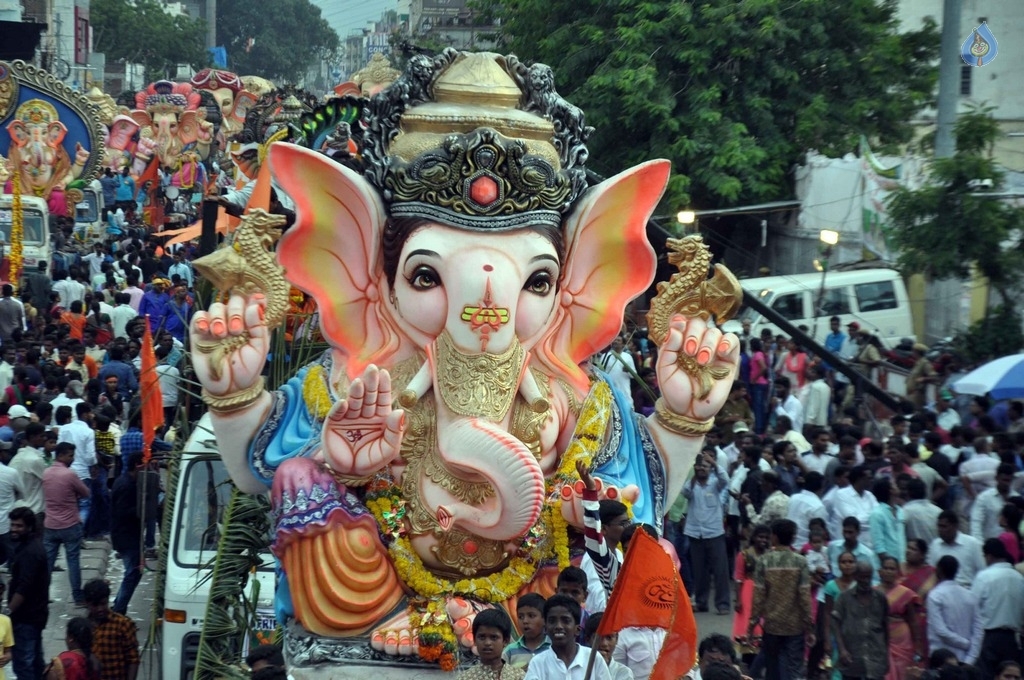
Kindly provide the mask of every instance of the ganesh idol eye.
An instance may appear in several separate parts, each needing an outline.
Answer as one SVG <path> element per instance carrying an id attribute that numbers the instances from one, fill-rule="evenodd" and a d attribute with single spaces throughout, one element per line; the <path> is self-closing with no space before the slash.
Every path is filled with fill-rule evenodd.
<path id="1" fill-rule="evenodd" d="M 436 271 L 432 267 L 425 265 L 420 265 L 406 278 L 413 289 L 420 290 L 428 290 L 437 287 L 441 285 L 441 280 Z"/>
<path id="2" fill-rule="evenodd" d="M 546 296 L 552 289 L 554 276 L 549 270 L 541 270 L 531 275 L 524 286 L 524 290 L 540 296 Z"/>

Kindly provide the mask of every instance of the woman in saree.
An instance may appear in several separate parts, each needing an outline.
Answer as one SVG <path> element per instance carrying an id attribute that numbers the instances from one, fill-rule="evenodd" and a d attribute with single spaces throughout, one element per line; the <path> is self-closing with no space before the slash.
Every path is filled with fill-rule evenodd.
<path id="1" fill-rule="evenodd" d="M 919 619 L 921 610 L 918 597 L 914 591 L 898 582 L 900 566 L 897 558 L 887 556 L 882 559 L 879 571 L 880 584 L 877 588 L 887 597 L 889 608 L 888 618 L 889 646 L 889 667 L 885 680 L 904 680 L 908 668 L 923 657 L 923 647 L 921 643 Z"/>
<path id="2" fill-rule="evenodd" d="M 737 653 L 749 664 L 759 650 L 752 639 L 747 639 L 747 628 L 752 606 L 754 586 L 754 572 L 758 559 L 768 551 L 770 543 L 770 528 L 765 525 L 757 525 L 752 531 L 749 546 L 736 556 L 734 576 L 735 600 L 735 614 L 733 624 L 733 638 L 736 642 Z M 755 637 L 759 637 L 763 634 L 759 625 L 755 630 Z"/>
<path id="3" fill-rule="evenodd" d="M 838 660 L 838 648 L 831 633 L 832 619 L 832 614 L 836 600 L 841 593 L 856 584 L 855 577 L 857 558 L 849 551 L 841 553 L 838 559 L 840 573 L 838 577 L 827 582 L 819 592 L 818 620 L 822 630 L 822 637 L 829 651 L 829 657 L 825 660 L 831 672 L 823 677 L 830 677 L 834 680 L 841 680 L 842 677 L 838 670 L 831 670 L 836 668 Z"/>
<path id="4" fill-rule="evenodd" d="M 928 655 L 926 620 L 926 609 L 927 595 L 936 583 L 935 569 L 926 562 L 928 545 L 922 538 L 908 539 L 905 558 L 906 562 L 902 565 L 900 583 L 911 590 L 917 595 L 921 613 L 918 619 L 917 639 L 921 641 L 921 649 L 924 656 Z"/>

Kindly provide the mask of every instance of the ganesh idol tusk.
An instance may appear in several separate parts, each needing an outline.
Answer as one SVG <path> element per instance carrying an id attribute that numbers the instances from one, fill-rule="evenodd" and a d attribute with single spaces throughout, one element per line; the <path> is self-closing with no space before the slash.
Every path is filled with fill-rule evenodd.
<path id="1" fill-rule="evenodd" d="M 399 395 L 397 400 L 399 405 L 404 408 L 410 408 L 416 404 L 431 388 L 433 384 L 429 362 L 424 362 L 403 391 Z"/>
<path id="2" fill-rule="evenodd" d="M 544 397 L 533 373 L 527 368 L 529 356 L 524 364 L 524 369 L 519 388 L 519 392 L 524 399 L 530 406 L 531 410 L 537 413 L 542 413 L 546 411 L 550 408 L 550 401 Z"/>

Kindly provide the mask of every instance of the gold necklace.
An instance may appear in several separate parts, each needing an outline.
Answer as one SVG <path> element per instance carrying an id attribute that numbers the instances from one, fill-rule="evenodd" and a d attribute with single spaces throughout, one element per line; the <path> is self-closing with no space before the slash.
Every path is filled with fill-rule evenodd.
<path id="1" fill-rule="evenodd" d="M 449 333 L 445 331 L 436 340 L 436 369 L 437 391 L 447 408 L 458 415 L 486 418 L 499 423 L 508 412 L 517 393 L 517 388 L 525 357 L 525 351 L 516 337 L 507 350 L 499 354 L 485 354 L 467 355 L 459 351 L 452 341 Z"/>

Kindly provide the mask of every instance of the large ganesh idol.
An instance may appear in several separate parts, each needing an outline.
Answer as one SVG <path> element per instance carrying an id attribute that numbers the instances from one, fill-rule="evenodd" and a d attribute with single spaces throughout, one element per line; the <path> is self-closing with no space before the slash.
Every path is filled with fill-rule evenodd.
<path id="1" fill-rule="evenodd" d="M 219 135 L 223 143 L 222 148 L 226 148 L 226 141 L 241 131 L 249 111 L 255 104 L 258 98 L 256 94 L 245 91 L 243 81 L 238 75 L 224 70 L 207 68 L 200 71 L 192 77 L 190 82 L 195 89 L 210 91 L 220 110 L 222 118 Z"/>
<path id="2" fill-rule="evenodd" d="M 200 95 L 187 83 L 173 83 L 169 81 L 157 81 L 135 96 L 136 110 L 131 111 L 131 117 L 140 128 L 138 133 L 146 142 L 140 142 L 136 154 L 143 154 L 145 163 L 157 162 L 161 168 L 171 176 L 170 185 L 184 189 L 190 189 L 205 182 L 202 163 L 210 154 L 213 133 L 212 124 L 205 120 L 205 112 L 199 107 Z M 127 142 L 131 137 L 122 129 L 117 139 Z M 121 145 L 112 142 L 111 146 L 115 148 Z"/>
<path id="3" fill-rule="evenodd" d="M 243 492 L 270 493 L 277 528 L 273 548 L 283 569 L 277 595 L 279 618 L 290 621 L 285 646 L 298 676 L 315 676 L 305 665 L 323 661 L 433 663 L 450 670 L 473 645 L 468 623 L 481 607 L 513 607 L 517 594 L 533 590 L 551 594 L 556 573 L 579 555 L 570 545 L 582 524 L 575 464 L 590 465 L 607 496 L 628 500 L 637 520 L 657 524 L 677 494 L 725 397 L 738 361 L 738 340 L 713 328 L 702 308 L 707 267 L 662 291 L 679 295 L 684 314 L 656 315 L 650 332 L 661 347 L 657 372 L 663 396 L 654 415 L 642 420 L 587 360 L 619 333 L 625 305 L 651 285 L 657 259 L 645 236 L 645 223 L 661 197 L 669 175 L 668 161 L 647 162 L 595 186 L 587 186 L 584 115 L 555 92 L 550 68 L 492 54 L 447 52 L 433 59 L 417 55 L 397 81 L 371 99 L 363 116 L 362 174 L 308 149 L 277 142 L 268 153 L 275 181 L 296 200 L 297 220 L 276 245 L 276 262 L 252 263 L 262 273 L 281 265 L 289 282 L 316 298 L 322 331 L 333 348 L 274 393 L 266 391 L 261 373 L 269 349 L 268 320 L 280 318 L 281 286 L 232 285 L 216 264 L 237 260 L 245 245 L 237 243 L 196 264 L 219 280 L 224 297 L 192 320 L 193 357 L 231 478 Z"/>
<path id="4" fill-rule="evenodd" d="M 44 70 L 18 60 L 11 63 L 0 61 L 0 155 L 8 157 L 12 172 L 16 169 L 19 189 L 22 194 L 39 197 L 47 201 L 51 213 L 60 216 L 74 214 L 74 193 L 98 175 L 104 150 L 103 145 L 102 125 L 87 98 L 65 86 Z M 0 186 L 8 194 L 14 190 L 14 181 L 8 181 Z"/>

